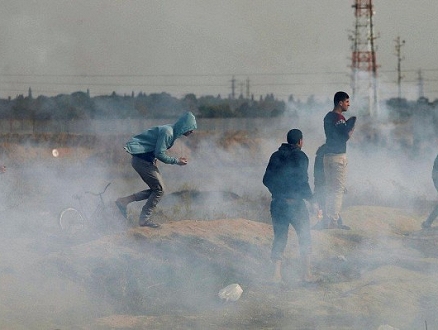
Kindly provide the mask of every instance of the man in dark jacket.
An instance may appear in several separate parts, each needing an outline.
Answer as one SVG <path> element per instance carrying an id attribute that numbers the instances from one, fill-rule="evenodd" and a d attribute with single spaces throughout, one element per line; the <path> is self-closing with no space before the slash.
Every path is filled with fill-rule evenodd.
<path id="1" fill-rule="evenodd" d="M 311 242 L 309 214 L 304 199 L 308 200 L 312 200 L 312 193 L 308 181 L 308 170 L 309 160 L 305 153 L 301 150 L 303 143 L 303 136 L 301 131 L 297 129 L 291 129 L 287 135 L 287 143 L 283 143 L 271 156 L 263 178 L 263 183 L 269 190 L 272 195 L 272 199 L 270 209 L 272 220 L 274 235 L 274 239 L 271 254 L 271 259 L 275 263 L 274 280 L 276 282 L 282 281 L 281 271 L 283 254 L 287 243 L 289 224 L 291 224 L 297 233 L 299 243 L 302 272 L 302 280 L 308 282 L 314 280 L 310 270 L 310 264 Z"/>
<path id="2" fill-rule="evenodd" d="M 438 204 L 437 204 L 432 211 L 427 219 L 427 220 L 422 223 L 422 228 L 430 228 L 435 219 L 438 217 Z M 432 171 L 432 177 L 434 184 L 435 188 L 438 193 L 438 154 L 435 159 Z"/>

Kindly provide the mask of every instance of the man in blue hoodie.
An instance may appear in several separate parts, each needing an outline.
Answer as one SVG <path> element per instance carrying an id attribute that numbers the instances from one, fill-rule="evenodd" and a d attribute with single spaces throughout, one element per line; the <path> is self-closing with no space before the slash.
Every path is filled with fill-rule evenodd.
<path id="1" fill-rule="evenodd" d="M 422 228 L 426 229 L 430 228 L 435 219 L 438 217 L 438 204 L 436 204 L 436 205 L 428 217 L 422 224 Z M 438 154 L 434 162 L 432 172 L 432 177 L 435 188 L 438 193 Z"/>
<path id="2" fill-rule="evenodd" d="M 193 131 L 197 129 L 197 125 L 195 117 L 191 112 L 187 112 L 179 118 L 175 124 L 170 124 L 153 127 L 131 138 L 126 144 L 124 149 L 133 156 L 131 163 L 133 168 L 140 176 L 143 181 L 148 185 L 149 189 L 124 197 L 117 199 L 115 203 L 124 217 L 127 218 L 127 208 L 129 203 L 137 201 L 147 200 L 141 211 L 138 225 L 159 229 L 160 225 L 151 221 L 151 214 L 163 195 L 164 191 L 164 185 L 162 177 L 157 165 L 157 159 L 165 164 L 182 165 L 186 165 L 188 161 L 183 157 L 178 158 L 172 157 L 166 154 L 167 150 L 172 147 L 176 139 L 182 136 L 189 136 Z"/>

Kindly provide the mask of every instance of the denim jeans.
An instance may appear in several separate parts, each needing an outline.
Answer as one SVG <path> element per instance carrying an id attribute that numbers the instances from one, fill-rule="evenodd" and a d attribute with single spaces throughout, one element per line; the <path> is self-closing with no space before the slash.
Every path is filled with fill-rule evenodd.
<path id="1" fill-rule="evenodd" d="M 434 221 L 438 216 L 438 204 L 436 204 L 434 208 L 428 217 L 426 221 L 428 224 L 432 224 Z M 435 176 L 433 180 L 435 188 L 437 191 L 438 193 L 438 179 L 436 179 Z"/>
<path id="2" fill-rule="evenodd" d="M 158 168 L 155 163 L 148 162 L 138 157 L 133 156 L 131 164 L 137 173 L 138 173 L 144 182 L 148 185 L 149 189 L 141 191 L 135 194 L 135 201 L 147 200 L 145 204 L 142 208 L 140 215 L 140 223 L 148 220 L 153 210 L 157 204 L 160 200 L 164 193 L 164 185 L 163 180 Z"/>
<path id="3" fill-rule="evenodd" d="M 309 254 L 311 250 L 311 245 L 310 224 L 308 211 L 305 202 L 302 200 L 296 200 L 292 202 L 282 199 L 273 199 L 271 203 L 271 209 L 270 207 L 274 234 L 274 239 L 271 254 L 271 258 L 273 261 L 278 260 L 282 260 L 283 254 L 287 244 L 289 225 L 290 223 L 297 233 L 300 251 L 301 256 Z"/>

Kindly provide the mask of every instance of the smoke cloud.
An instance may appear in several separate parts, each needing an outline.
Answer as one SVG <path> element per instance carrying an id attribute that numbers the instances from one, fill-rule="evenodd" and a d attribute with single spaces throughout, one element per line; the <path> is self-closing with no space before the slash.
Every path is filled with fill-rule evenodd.
<path id="1" fill-rule="evenodd" d="M 173 267 L 161 267 L 167 258 L 187 276 L 184 262 L 191 263 L 196 260 L 186 255 L 192 253 L 194 241 L 204 252 L 212 248 L 209 243 L 193 236 L 182 236 L 161 244 L 167 246 L 158 257 L 149 260 L 142 255 L 142 249 L 158 251 L 152 243 L 146 242 L 130 250 L 135 241 L 135 235 L 127 235 L 137 223 L 137 219 L 142 203 L 131 205 L 129 209 L 130 221 L 110 221 L 103 227 L 92 228 L 75 242 L 59 233 L 57 217 L 64 207 L 77 205 L 76 194 L 84 194 L 83 207 L 88 208 L 96 205 L 93 195 L 84 195 L 85 191 L 99 192 L 111 181 L 104 198 L 114 216 L 113 201 L 118 197 L 145 189 L 144 184 L 131 167 L 128 154 L 83 147 L 59 148 L 59 157 L 52 157 L 53 143 L 29 144 L 14 145 L 14 150 L 3 151 L 2 162 L 7 165 L 7 172 L 0 175 L 1 185 L 2 249 L 0 273 L 3 294 L 5 298 L 0 306 L 0 313 L 13 320 L 17 311 L 30 306 L 37 300 L 39 306 L 28 313 L 28 325 L 34 319 L 55 319 L 54 324 L 74 324 L 76 317 L 92 318 L 113 313 L 142 313 L 141 295 L 150 293 L 139 278 L 157 275 L 149 272 L 156 267 L 162 269 L 162 277 L 176 281 L 171 291 L 155 291 L 168 293 L 166 299 L 171 300 L 173 291 L 175 302 L 187 298 L 187 292 L 199 283 L 212 294 L 207 297 L 189 296 L 186 308 L 196 309 L 201 298 L 205 306 L 215 306 L 216 291 L 227 285 L 219 271 L 227 258 L 225 251 L 214 267 L 195 263 L 193 277 L 183 278 L 174 273 Z M 180 138 L 169 152 L 190 158 L 188 166 L 159 165 L 166 185 L 166 194 L 157 209 L 156 218 L 163 222 L 187 220 L 246 219 L 270 224 L 269 193 L 262 183 L 263 174 L 270 156 L 286 139 L 287 130 L 298 127 L 304 134 L 304 151 L 310 159 L 309 178 L 313 187 L 313 163 L 316 150 L 324 141 L 322 122 L 325 113 L 331 110 L 331 103 L 298 113 L 298 117 L 287 114 L 278 120 L 267 119 L 264 125 L 247 132 L 203 132 L 201 126 L 194 136 Z M 415 148 L 411 133 L 397 123 L 359 118 L 355 132 L 348 144 L 348 174 L 345 207 L 365 205 L 388 206 L 422 214 L 429 212 L 426 202 L 436 199 L 430 173 L 436 153 L 436 141 L 425 141 L 420 148 Z M 262 251 L 252 247 L 245 248 L 231 235 L 226 239 L 240 253 L 269 256 L 269 238 L 265 237 Z M 250 277 L 257 273 L 255 265 L 243 269 L 237 264 L 228 266 L 238 280 L 243 273 Z M 122 148 L 125 140 L 111 140 L 115 149 Z M 79 281 L 88 272 L 93 272 L 85 285 Z M 346 116 L 357 115 L 356 109 L 351 108 Z M 116 154 L 117 162 L 107 158 L 108 154 Z M 201 253 L 196 257 L 207 262 Z M 215 270 L 218 276 L 209 278 Z M 175 287 L 186 288 L 179 292 Z"/>

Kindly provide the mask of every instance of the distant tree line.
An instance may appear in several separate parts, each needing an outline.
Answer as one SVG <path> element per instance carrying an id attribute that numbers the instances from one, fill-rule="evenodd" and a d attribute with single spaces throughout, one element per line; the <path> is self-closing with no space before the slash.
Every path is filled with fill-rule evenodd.
<path id="1" fill-rule="evenodd" d="M 249 117 L 273 117 L 282 115 L 286 109 L 286 102 L 277 99 L 271 94 L 257 100 L 240 97 L 236 99 L 209 96 L 203 96 L 198 98 L 193 94 L 187 94 L 181 99 L 176 98 L 165 92 L 147 95 L 143 93 L 119 96 L 114 91 L 111 95 L 90 97 L 89 92 L 75 92 L 69 95 L 63 94 L 51 97 L 43 96 L 33 98 L 30 88 L 28 96 L 19 95 L 14 99 L 0 99 L 0 119 L 64 120 L 83 119 L 105 119 L 146 118 L 173 118 L 186 111 L 192 111 L 200 118 Z"/>
<path id="2" fill-rule="evenodd" d="M 438 137 L 438 99 L 433 102 L 429 102 L 427 98 L 420 98 L 416 101 L 408 101 L 402 98 L 394 98 L 387 101 L 386 104 L 388 111 L 388 121 L 395 123 L 410 123 L 413 136 L 413 144 L 415 148 L 419 147 L 423 141 L 434 142 Z"/>
<path id="3" fill-rule="evenodd" d="M 393 121 L 404 121 L 409 119 L 419 114 L 437 119 L 438 111 L 438 100 L 431 102 L 426 98 L 422 97 L 415 101 L 409 101 L 403 98 L 392 98 L 385 102 L 389 111 L 389 119 Z"/>
<path id="4" fill-rule="evenodd" d="M 291 95 L 287 102 L 276 99 L 272 93 L 255 100 L 253 96 L 249 99 L 242 96 L 235 98 L 223 98 L 219 96 L 202 96 L 198 98 L 195 94 L 188 94 L 179 99 L 165 92 L 148 94 L 143 93 L 127 95 L 119 95 L 114 92 L 109 95 L 90 97 L 89 92 L 78 91 L 69 95 L 63 94 L 51 97 L 44 96 L 32 97 L 31 88 L 27 96 L 19 95 L 14 99 L 0 99 L 0 119 L 56 120 L 93 119 L 160 118 L 174 118 L 186 111 L 192 111 L 198 118 L 265 118 L 283 116 L 298 116 L 304 112 L 308 115 L 314 113 L 322 114 L 330 109 L 332 102 L 328 99 L 322 103 L 318 103 L 313 96 L 309 97 L 305 103 L 297 100 Z M 430 102 L 424 98 L 412 102 L 401 98 L 387 99 L 385 106 L 388 112 L 388 120 L 395 122 L 406 121 L 421 116 L 438 128 L 438 101 Z"/>

